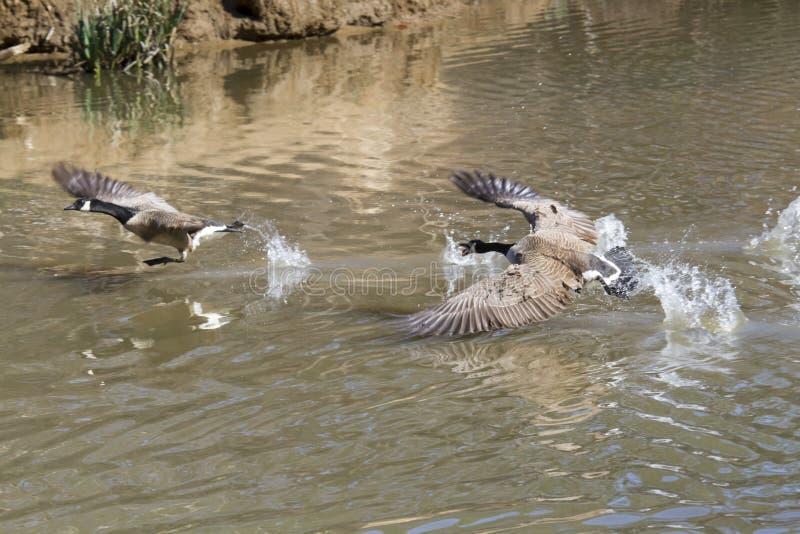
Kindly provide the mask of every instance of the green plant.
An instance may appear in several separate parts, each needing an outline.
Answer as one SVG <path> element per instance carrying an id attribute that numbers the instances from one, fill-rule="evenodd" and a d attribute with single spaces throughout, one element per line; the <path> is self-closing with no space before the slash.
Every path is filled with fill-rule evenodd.
<path id="1" fill-rule="evenodd" d="M 133 68 L 162 67 L 171 63 L 175 32 L 185 13 L 189 0 L 107 0 L 101 8 L 95 1 L 88 4 L 76 3 L 77 24 L 75 34 L 72 40 L 72 52 L 76 62 L 88 72 L 98 73 L 103 70 L 119 69 L 127 71 Z"/>

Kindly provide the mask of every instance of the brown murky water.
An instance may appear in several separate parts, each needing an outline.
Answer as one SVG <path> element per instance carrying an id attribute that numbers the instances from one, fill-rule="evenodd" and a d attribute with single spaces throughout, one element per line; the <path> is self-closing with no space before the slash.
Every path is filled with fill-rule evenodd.
<path id="1" fill-rule="evenodd" d="M 3 371 L 0 386 L 0 530 L 23 532 L 228 531 L 251 532 L 355 531 L 386 532 L 586 531 L 629 528 L 793 532 L 800 523 L 800 406 L 797 395 L 800 366 L 800 4 L 794 1 L 488 2 L 434 26 L 385 30 L 304 42 L 201 51 L 183 60 L 170 83 L 0 73 L 0 288 Z M 559 318 L 521 330 L 455 339 L 411 339 L 393 329 L 393 317 L 437 302 L 479 273 L 503 267 L 499 259 L 461 262 L 451 244 L 477 236 L 514 240 L 526 230 L 522 216 L 466 199 L 446 181 L 451 169 L 477 167 L 512 176 L 595 216 L 605 241 L 626 244 L 645 263 L 646 290 L 629 301 L 612 300 L 595 287 Z M 225 221 L 242 218 L 256 229 L 208 242 L 183 264 L 148 269 L 141 261 L 170 251 L 140 242 L 108 217 L 61 211 L 71 201 L 49 179 L 49 169 L 58 160 L 72 161 L 159 192 L 181 209 Z"/>

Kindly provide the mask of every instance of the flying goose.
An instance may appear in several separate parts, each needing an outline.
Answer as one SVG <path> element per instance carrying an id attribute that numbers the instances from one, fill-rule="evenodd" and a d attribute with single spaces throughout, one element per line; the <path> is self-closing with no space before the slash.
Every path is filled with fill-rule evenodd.
<path id="1" fill-rule="evenodd" d="M 506 208 L 514 208 L 522 213 L 531 226 L 531 232 L 515 244 L 487 243 L 476 239 L 459 245 L 462 254 L 497 252 L 506 256 L 512 264 L 501 274 L 484 278 L 443 303 L 407 317 L 407 326 L 414 334 L 457 335 L 521 326 L 547 319 L 562 311 L 586 282 L 598 279 L 609 294 L 624 298 L 638 285 L 632 257 L 625 249 L 618 247 L 608 252 L 605 257 L 594 252 L 597 239 L 594 223 L 586 214 L 540 196 L 528 187 L 512 181 L 476 171 L 471 173 L 462 171 L 451 176 L 451 181 L 468 196 Z"/>
<path id="2" fill-rule="evenodd" d="M 79 199 L 63 209 L 103 213 L 113 216 L 128 230 L 146 241 L 175 247 L 180 254 L 180 258 L 161 257 L 143 261 L 151 266 L 173 262 L 181 263 L 185 261 L 189 252 L 193 251 L 200 245 L 200 240 L 217 232 L 238 232 L 245 225 L 237 220 L 229 225 L 222 224 L 203 218 L 179 212 L 162 198 L 152 192 L 142 193 L 123 182 L 112 179 L 97 172 L 86 171 L 60 162 L 52 170 L 52 177 L 66 192 Z"/>

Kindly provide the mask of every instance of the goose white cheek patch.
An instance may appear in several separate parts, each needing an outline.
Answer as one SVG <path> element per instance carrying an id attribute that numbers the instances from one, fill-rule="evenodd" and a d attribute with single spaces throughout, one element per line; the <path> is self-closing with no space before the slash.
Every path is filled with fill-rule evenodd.
<path id="1" fill-rule="evenodd" d="M 86 201 L 80 209 L 80 211 L 90 211 L 91 205 L 90 201 Z"/>

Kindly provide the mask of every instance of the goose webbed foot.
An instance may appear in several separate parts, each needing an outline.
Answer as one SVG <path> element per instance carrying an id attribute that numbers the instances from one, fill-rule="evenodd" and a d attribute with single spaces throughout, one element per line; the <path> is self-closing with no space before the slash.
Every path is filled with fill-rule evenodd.
<path id="1" fill-rule="evenodd" d="M 171 263 L 173 262 L 178 263 L 182 263 L 186 260 L 183 258 L 159 257 L 161 258 L 156 258 L 142 261 L 147 265 L 152 266 L 163 264 Z"/>

